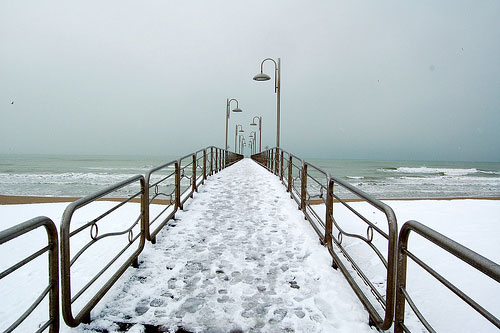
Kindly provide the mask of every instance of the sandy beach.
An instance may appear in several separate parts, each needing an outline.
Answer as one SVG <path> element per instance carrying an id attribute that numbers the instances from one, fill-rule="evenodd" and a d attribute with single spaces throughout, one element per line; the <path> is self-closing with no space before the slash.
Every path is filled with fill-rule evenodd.
<path id="1" fill-rule="evenodd" d="M 79 199 L 79 197 L 52 197 L 30 196 L 20 196 L 0 195 L 0 205 L 32 204 L 41 203 L 46 203 L 71 202 L 75 201 Z M 433 200 L 461 200 L 465 199 L 480 200 L 500 200 L 500 197 L 455 197 L 451 198 L 401 198 L 379 199 L 385 201 L 410 201 Z M 120 201 L 123 199 L 117 198 L 106 198 L 100 200 L 111 201 Z M 168 200 L 155 200 L 154 203 L 160 204 L 164 204 L 168 203 Z M 312 205 L 322 204 L 323 202 L 320 200 L 311 200 Z M 357 199 L 345 199 L 346 202 L 359 202 L 363 200 Z"/>
<path id="2" fill-rule="evenodd" d="M 81 198 L 77 197 L 52 197 L 30 196 L 18 196 L 0 195 L 0 205 L 9 205 L 30 204 L 47 203 L 72 202 Z M 125 200 L 122 198 L 103 198 L 98 201 L 120 201 Z M 168 204 L 170 200 L 160 200 L 156 199 L 153 203 L 158 204 Z M 132 202 L 139 202 L 139 199 L 133 199 Z"/>

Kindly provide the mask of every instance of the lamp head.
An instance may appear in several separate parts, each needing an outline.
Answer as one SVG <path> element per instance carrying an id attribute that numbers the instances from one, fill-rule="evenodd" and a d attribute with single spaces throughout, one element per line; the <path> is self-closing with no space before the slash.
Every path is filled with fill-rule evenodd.
<path id="1" fill-rule="evenodd" d="M 253 77 L 254 80 L 259 81 L 266 81 L 272 79 L 266 74 L 261 72 L 261 73 L 258 74 Z"/>
<path id="2" fill-rule="evenodd" d="M 231 111 L 236 112 L 242 112 L 242 109 L 241 109 L 237 107 Z"/>
<path id="3" fill-rule="evenodd" d="M 257 124 L 253 122 L 249 125 L 256 126 Z"/>

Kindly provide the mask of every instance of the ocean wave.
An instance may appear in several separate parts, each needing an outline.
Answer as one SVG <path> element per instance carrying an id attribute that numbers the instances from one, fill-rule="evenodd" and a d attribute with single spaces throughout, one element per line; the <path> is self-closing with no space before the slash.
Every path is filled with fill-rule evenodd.
<path id="1" fill-rule="evenodd" d="M 464 176 L 479 173 L 488 173 L 491 171 L 482 171 L 475 168 L 434 168 L 422 166 L 423 167 L 406 167 L 390 168 L 386 168 L 378 169 L 378 171 L 385 172 L 397 173 L 414 174 L 434 174 L 446 176 Z M 492 170 L 491 173 L 496 174 Z"/>

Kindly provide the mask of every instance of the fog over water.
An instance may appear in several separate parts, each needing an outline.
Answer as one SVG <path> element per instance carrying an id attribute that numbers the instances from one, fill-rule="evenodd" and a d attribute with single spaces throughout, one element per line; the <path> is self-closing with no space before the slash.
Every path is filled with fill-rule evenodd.
<path id="1" fill-rule="evenodd" d="M 264 57 L 282 58 L 281 111 L 281 147 L 307 158 L 389 160 L 500 161 L 500 13 L 500 1 L 307 1 L 127 1 L 0 1 L 0 154 L 180 155 L 210 145 L 224 147 L 226 98 L 237 98 L 244 113 L 231 115 L 229 123 L 229 146 L 233 150 L 235 125 L 243 124 L 246 138 L 256 127 L 250 125 L 253 116 L 263 116 L 262 146 L 274 146 L 276 131 L 276 99 L 271 82 L 252 81 Z M 272 63 L 265 62 L 264 71 L 274 78 Z"/>

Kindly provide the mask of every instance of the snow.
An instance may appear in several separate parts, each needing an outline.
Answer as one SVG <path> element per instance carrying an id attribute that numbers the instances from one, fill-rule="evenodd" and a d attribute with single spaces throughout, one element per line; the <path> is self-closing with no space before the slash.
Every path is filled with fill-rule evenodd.
<path id="1" fill-rule="evenodd" d="M 317 236 L 277 178 L 250 160 L 246 159 L 209 178 L 184 208 L 158 235 L 156 244 L 147 243 L 139 258 L 139 269 L 129 268 L 92 312 L 93 323 L 72 329 L 66 326 L 61 318 L 61 332 L 86 332 L 98 329 L 117 330 L 116 322 L 136 324 L 128 332 L 143 332 L 145 323 L 174 328 L 180 326 L 193 331 L 227 332 L 241 330 L 247 332 L 302 331 L 321 332 L 376 332 L 367 325 L 368 315 L 341 274 L 331 268 L 331 258 L 326 249 L 319 244 Z M 419 201 L 386 201 L 396 212 L 399 225 L 410 219 L 418 220 L 496 262 L 500 262 L 500 246 L 496 240 L 500 234 L 500 200 L 455 200 L 445 201 L 423 200 Z M 408 288 L 416 303 L 427 308 L 425 314 L 438 331 L 472 331 L 465 328 L 471 311 L 457 302 L 447 302 L 441 287 L 428 280 L 414 265 L 410 265 Z M 413 234 L 408 247 L 445 273 L 498 317 L 500 290 L 498 284 L 471 272 Z M 13 276 L 0 282 L 0 331 L 14 321 L 46 284 L 46 255 Z M 0 206 L 1 230 L 39 215 L 49 216 L 58 226 L 67 203 Z M 41 231 L 25 237 L 22 248 L 17 241 L 0 245 L 0 272 L 44 243 Z M 19 331 L 32 331 L 46 316 L 46 302 L 35 316 L 29 318 Z M 481 319 L 473 318 L 471 323 L 482 325 L 474 331 L 497 331 Z M 362 203 L 353 203 L 356 208 L 369 214 L 374 209 Z M 407 323 L 417 331 L 419 326 L 410 314 Z M 94 264 L 95 258 L 83 257 L 82 266 Z M 78 285 L 83 284 L 81 274 L 73 277 Z M 130 203 L 133 212 L 136 204 Z"/>

